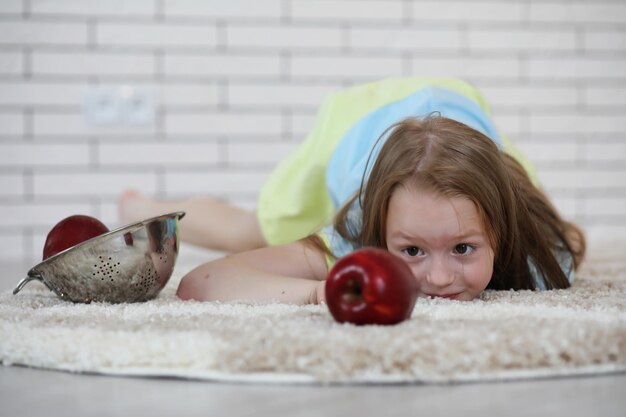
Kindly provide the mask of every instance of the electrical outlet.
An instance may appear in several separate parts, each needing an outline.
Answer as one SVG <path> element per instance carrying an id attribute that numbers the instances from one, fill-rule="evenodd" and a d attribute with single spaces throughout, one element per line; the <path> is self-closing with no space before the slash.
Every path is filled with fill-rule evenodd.
<path id="1" fill-rule="evenodd" d="M 83 97 L 83 115 L 86 122 L 90 125 L 96 126 L 131 125 L 137 126 L 142 125 L 148 125 L 154 123 L 155 108 L 153 96 L 150 91 L 142 88 L 137 88 L 131 85 L 121 85 L 117 86 L 103 86 L 91 87 L 86 90 Z"/>
<path id="2" fill-rule="evenodd" d="M 137 88 L 129 85 L 125 85 L 118 88 L 120 102 L 119 103 L 119 109 L 122 121 L 126 124 L 131 125 L 148 125 L 154 123 L 154 102 L 151 94 L 146 90 Z"/>
<path id="3" fill-rule="evenodd" d="M 97 126 L 104 125 L 112 125 L 120 123 L 120 114 L 117 91 L 112 87 L 99 86 L 88 88 L 83 95 L 83 117 L 88 124 Z"/>

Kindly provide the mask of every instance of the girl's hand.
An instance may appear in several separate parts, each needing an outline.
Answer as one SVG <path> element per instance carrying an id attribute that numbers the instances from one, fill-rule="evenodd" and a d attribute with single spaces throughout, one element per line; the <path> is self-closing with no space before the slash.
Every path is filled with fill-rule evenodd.
<path id="1" fill-rule="evenodd" d="M 326 281 L 324 280 L 322 281 L 318 281 L 314 287 L 314 291 L 311 296 L 310 303 L 313 304 L 320 304 L 325 303 L 325 287 Z"/>

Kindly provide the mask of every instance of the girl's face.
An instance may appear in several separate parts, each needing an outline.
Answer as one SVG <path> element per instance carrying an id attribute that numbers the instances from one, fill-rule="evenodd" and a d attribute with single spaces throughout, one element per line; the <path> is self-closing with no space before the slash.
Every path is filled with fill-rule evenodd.
<path id="1" fill-rule="evenodd" d="M 471 300 L 478 296 L 487 286 L 491 278 L 493 270 L 494 252 L 475 205 L 469 199 L 458 197 L 449 198 L 413 187 L 398 186 L 393 193 L 389 203 L 386 231 L 387 249 L 392 253 L 402 258 L 410 267 L 418 283 L 419 296 L 441 297 L 459 300 Z"/>

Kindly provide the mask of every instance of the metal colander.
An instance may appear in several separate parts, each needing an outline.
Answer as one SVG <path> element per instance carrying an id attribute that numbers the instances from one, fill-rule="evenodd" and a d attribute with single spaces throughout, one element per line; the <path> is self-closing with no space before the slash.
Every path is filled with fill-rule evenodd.
<path id="1" fill-rule="evenodd" d="M 169 280 L 173 272 L 179 248 L 178 222 L 186 213 L 176 212 L 152 218 L 123 227 L 93 238 L 67 249 L 43 261 L 29 270 L 27 276 L 14 289 L 13 294 L 17 294 L 29 281 L 36 280 L 42 282 L 61 299 L 79 303 L 102 302 L 118 303 L 146 301 L 156 297 Z"/>

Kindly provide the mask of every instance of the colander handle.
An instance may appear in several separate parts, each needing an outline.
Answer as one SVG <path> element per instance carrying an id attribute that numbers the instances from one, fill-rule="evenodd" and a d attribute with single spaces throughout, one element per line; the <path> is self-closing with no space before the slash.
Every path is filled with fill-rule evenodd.
<path id="1" fill-rule="evenodd" d="M 37 280 L 43 283 L 48 287 L 50 287 L 48 285 L 39 274 L 29 272 L 28 276 L 20 281 L 16 287 L 13 291 L 14 295 L 18 293 L 27 283 L 33 280 Z"/>

